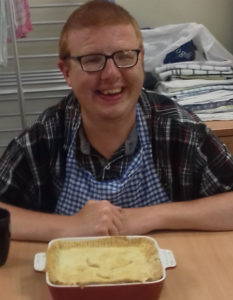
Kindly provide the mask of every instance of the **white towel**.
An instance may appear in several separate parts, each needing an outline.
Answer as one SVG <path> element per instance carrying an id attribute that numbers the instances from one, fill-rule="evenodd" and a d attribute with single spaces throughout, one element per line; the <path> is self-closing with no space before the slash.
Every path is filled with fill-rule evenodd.
<path id="1" fill-rule="evenodd" d="M 168 93 L 170 92 L 174 92 L 186 89 L 186 90 L 195 88 L 211 86 L 218 86 L 222 85 L 227 86 L 233 85 L 233 79 L 225 80 L 206 80 L 202 79 L 184 80 L 179 79 L 177 80 L 167 81 L 163 81 L 159 82 L 156 89 L 157 91 L 162 93 L 164 92 Z"/>

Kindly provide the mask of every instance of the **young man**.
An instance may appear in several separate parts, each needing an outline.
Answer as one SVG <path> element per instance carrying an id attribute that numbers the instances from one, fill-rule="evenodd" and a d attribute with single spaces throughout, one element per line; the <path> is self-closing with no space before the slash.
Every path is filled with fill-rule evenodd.
<path id="1" fill-rule="evenodd" d="M 120 6 L 102 1 L 91 1 L 79 8 L 70 16 L 61 33 L 58 65 L 73 92 L 55 106 L 50 108 L 43 113 L 31 128 L 27 129 L 9 145 L 0 162 L 0 188 L 1 206 L 9 209 L 11 213 L 12 239 L 41 240 L 45 241 L 62 236 L 118 235 L 143 234 L 154 230 L 163 229 L 233 230 L 233 158 L 219 141 L 195 116 L 184 110 L 169 99 L 141 90 L 144 78 L 143 63 L 143 49 L 140 31 L 134 19 Z"/>

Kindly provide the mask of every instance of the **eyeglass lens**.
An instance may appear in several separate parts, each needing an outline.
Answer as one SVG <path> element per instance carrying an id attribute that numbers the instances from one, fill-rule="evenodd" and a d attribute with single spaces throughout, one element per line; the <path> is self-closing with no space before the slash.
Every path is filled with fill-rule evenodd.
<path id="1" fill-rule="evenodd" d="M 122 51 L 116 52 L 109 56 L 108 56 L 101 54 L 97 54 L 89 55 L 81 57 L 81 61 L 82 68 L 86 71 L 95 71 L 103 69 L 106 63 L 107 59 L 111 58 L 115 61 L 114 62 L 117 67 L 129 67 L 134 66 L 137 62 L 138 55 L 138 51 L 134 50 L 130 50 L 126 51 Z"/>

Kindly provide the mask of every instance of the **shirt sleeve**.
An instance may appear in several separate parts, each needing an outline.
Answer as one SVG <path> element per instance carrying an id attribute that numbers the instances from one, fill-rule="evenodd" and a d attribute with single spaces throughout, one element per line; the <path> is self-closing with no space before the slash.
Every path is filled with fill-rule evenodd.
<path id="1" fill-rule="evenodd" d="M 48 141 L 42 127 L 40 126 L 34 126 L 34 127 L 24 132 L 18 137 L 11 141 L 0 159 L 0 201 L 13 205 L 14 205 L 24 208 L 36 210 L 50 211 L 51 204 L 53 197 L 51 191 L 49 166 L 51 165 L 49 160 L 50 154 L 49 155 Z"/>
<path id="2" fill-rule="evenodd" d="M 233 190 L 233 157 L 227 149 L 225 145 L 218 139 L 210 129 L 203 125 L 200 132 L 200 147 L 198 147 L 199 158 L 197 161 L 197 165 L 202 163 L 201 182 L 200 193 L 205 196 L 212 195 L 218 193 L 225 192 Z"/>

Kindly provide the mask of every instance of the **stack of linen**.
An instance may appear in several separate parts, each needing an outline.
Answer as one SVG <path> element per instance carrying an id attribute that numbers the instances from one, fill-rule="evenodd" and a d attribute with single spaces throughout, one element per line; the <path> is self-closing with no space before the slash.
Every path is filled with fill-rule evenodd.
<path id="1" fill-rule="evenodd" d="M 231 60 L 219 61 L 188 61 L 165 64 L 155 67 L 153 74 L 157 78 L 157 83 L 155 88 L 156 92 L 163 94 L 171 98 L 187 109 L 192 111 L 199 116 L 200 119 L 204 121 L 211 120 L 233 120 L 233 63 Z"/>

